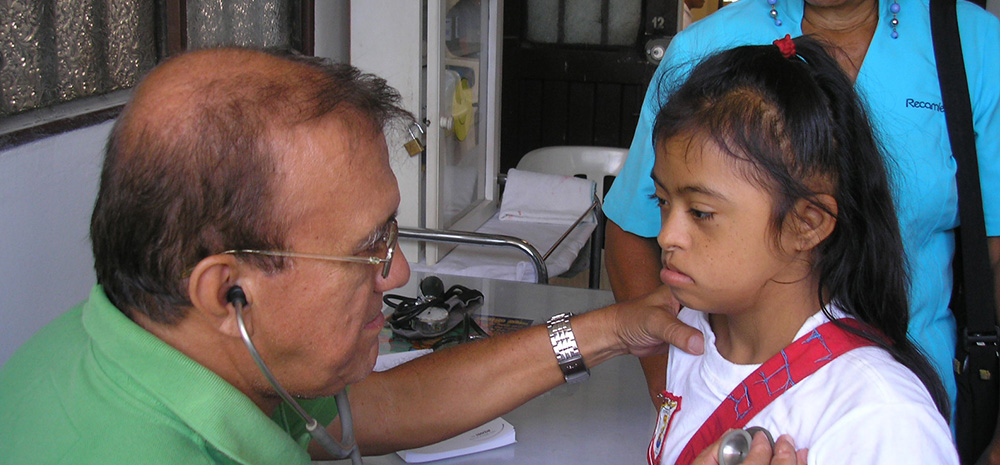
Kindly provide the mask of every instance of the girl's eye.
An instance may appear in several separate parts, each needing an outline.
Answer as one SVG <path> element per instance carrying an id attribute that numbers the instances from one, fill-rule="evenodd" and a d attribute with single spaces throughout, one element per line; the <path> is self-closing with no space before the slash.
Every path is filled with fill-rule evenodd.
<path id="1" fill-rule="evenodd" d="M 690 209 L 689 211 L 696 220 L 711 220 L 715 213 L 705 212 L 696 209 Z"/>
<path id="2" fill-rule="evenodd" d="M 655 201 L 657 206 L 659 207 L 663 207 L 669 204 L 668 200 L 659 196 L 655 194 L 654 194 L 649 197 L 654 201 Z"/>

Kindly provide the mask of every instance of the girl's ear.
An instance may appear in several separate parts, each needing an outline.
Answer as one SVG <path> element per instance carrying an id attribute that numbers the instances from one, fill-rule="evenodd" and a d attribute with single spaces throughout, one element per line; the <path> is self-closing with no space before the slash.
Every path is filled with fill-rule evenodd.
<path id="1" fill-rule="evenodd" d="M 794 246 L 796 251 L 807 251 L 813 249 L 832 233 L 836 225 L 836 217 L 838 210 L 837 203 L 834 197 L 828 194 L 816 194 L 812 198 L 798 200 L 794 209 L 794 214 L 789 217 L 793 219 L 793 230 L 795 241 Z"/>

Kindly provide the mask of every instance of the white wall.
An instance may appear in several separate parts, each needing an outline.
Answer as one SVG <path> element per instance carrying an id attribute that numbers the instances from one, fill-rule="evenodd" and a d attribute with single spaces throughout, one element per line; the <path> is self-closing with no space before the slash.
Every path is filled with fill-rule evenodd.
<path id="1" fill-rule="evenodd" d="M 315 26 L 314 43 L 314 55 L 329 58 L 337 62 L 349 63 L 350 55 L 350 0 L 322 0 L 315 2 L 314 21 Z"/>
<path id="2" fill-rule="evenodd" d="M 390 0 L 364 0 L 355 2 L 351 11 L 349 28 L 350 38 L 350 63 L 363 71 L 375 74 L 387 80 L 388 84 L 400 92 L 402 107 L 419 117 L 422 113 L 422 94 L 425 86 L 422 77 L 422 61 L 421 24 L 423 17 L 421 2 Z M 401 200 L 397 214 L 399 225 L 405 227 L 427 227 L 423 220 L 425 212 L 424 198 L 425 178 L 421 157 L 411 157 L 403 147 L 402 130 L 398 134 L 388 133 L 390 163 L 399 185 Z M 400 242 L 400 250 L 411 262 L 421 259 L 415 242 Z"/>
<path id="3" fill-rule="evenodd" d="M 0 152 L 0 364 L 6 361 L 15 349 L 46 323 L 86 297 L 96 280 L 88 235 L 89 218 L 97 191 L 103 148 L 112 123 L 106 123 L 55 136 Z"/>

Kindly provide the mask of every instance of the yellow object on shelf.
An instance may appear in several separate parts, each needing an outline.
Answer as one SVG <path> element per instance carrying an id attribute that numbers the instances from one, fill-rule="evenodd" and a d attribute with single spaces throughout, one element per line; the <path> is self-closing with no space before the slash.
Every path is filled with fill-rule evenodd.
<path id="1" fill-rule="evenodd" d="M 462 78 L 454 94 L 452 113 L 456 138 L 460 141 L 464 141 L 467 137 L 470 129 L 473 125 L 474 121 L 473 100 L 473 94 L 469 86 L 469 80 Z"/>

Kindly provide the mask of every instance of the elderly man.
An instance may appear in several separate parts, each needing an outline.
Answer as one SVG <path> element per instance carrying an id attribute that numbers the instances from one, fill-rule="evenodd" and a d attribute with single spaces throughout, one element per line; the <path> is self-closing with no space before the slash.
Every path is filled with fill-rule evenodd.
<path id="1" fill-rule="evenodd" d="M 0 370 L 0 461 L 7 463 L 303 463 L 329 455 L 311 439 L 306 422 L 281 397 L 250 352 L 259 353 L 280 385 L 337 438 L 342 432 L 333 395 L 348 387 L 358 445 L 364 454 L 379 454 L 438 441 L 483 423 L 564 382 L 545 327 L 534 327 L 509 335 L 444 350 L 383 373 L 371 373 L 383 324 L 381 294 L 408 281 L 408 262 L 394 249 L 399 192 L 390 165 L 382 127 L 405 112 L 394 106 L 399 97 L 384 81 L 344 65 L 326 66 L 310 60 L 235 49 L 190 52 L 155 68 L 139 87 L 112 131 L 90 228 L 98 281 L 89 298 L 35 335 Z M 665 307 L 670 295 L 661 291 L 645 299 L 583 314 L 569 322 L 586 365 L 593 366 L 617 355 L 662 353 L 668 343 L 701 352 L 701 334 L 679 323 Z"/>

